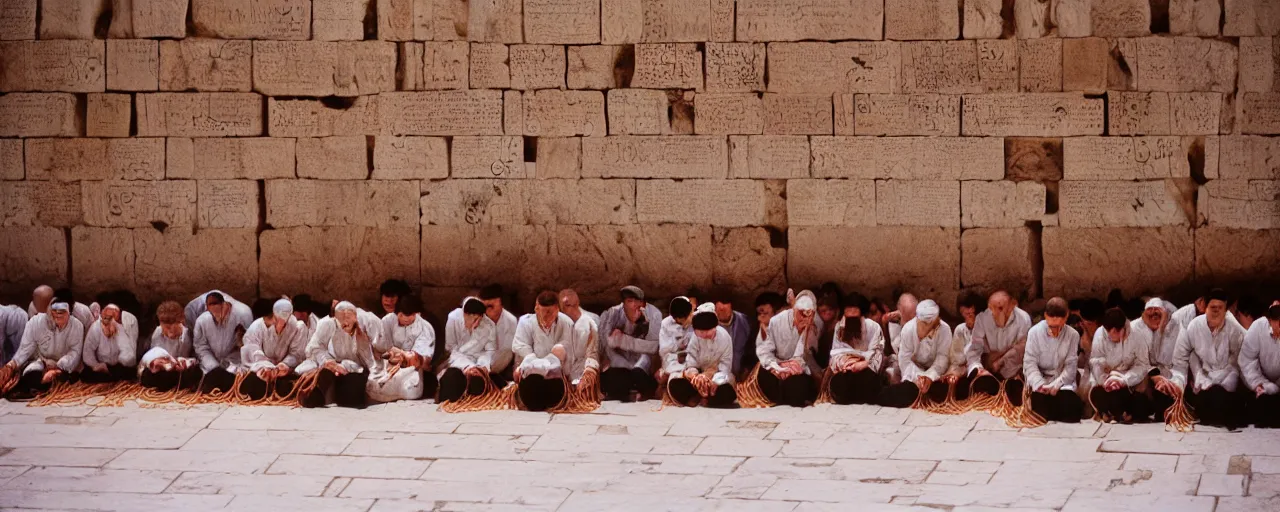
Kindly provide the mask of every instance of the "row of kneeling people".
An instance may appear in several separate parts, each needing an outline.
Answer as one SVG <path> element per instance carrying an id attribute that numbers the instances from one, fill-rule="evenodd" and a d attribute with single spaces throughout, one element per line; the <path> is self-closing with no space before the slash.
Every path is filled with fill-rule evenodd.
<path id="1" fill-rule="evenodd" d="M 721 297 L 703 304 L 688 296 L 672 299 L 666 319 L 637 286 L 621 289 L 622 302 L 598 316 L 582 310 L 572 290 L 538 295 L 533 312 L 518 319 L 502 307 L 500 289 L 467 298 L 447 317 L 444 346 L 437 348 L 435 330 L 422 317 L 421 301 L 409 294 L 385 296 L 383 318 L 347 302 L 334 302 L 325 318 L 308 300 L 258 301 L 252 308 L 217 290 L 197 296 L 184 308 L 176 302 L 161 303 L 149 349 L 137 358 L 138 319 L 111 303 L 100 309 L 51 295 L 44 302 L 38 293 L 30 312 L 15 306 L 0 307 L 5 344 L 20 340 L 0 375 L 10 398 L 29 398 L 63 379 L 100 382 L 134 379 L 161 391 L 181 388 L 223 392 L 234 386 L 249 397 L 287 396 L 299 376 L 317 370 L 314 386 L 298 397 L 304 406 L 339 405 L 361 407 L 371 401 L 430 398 L 448 402 L 517 380 L 520 399 L 529 410 L 545 410 L 560 402 L 570 386 L 600 386 L 606 399 L 652 398 L 664 381 L 669 397 L 680 404 L 731 407 L 736 403 L 734 383 L 759 362 L 755 378 L 761 393 L 773 403 L 803 407 L 817 399 L 825 367 L 831 400 L 841 404 L 866 403 L 907 408 L 924 394 L 934 402 L 1004 392 L 1015 406 L 1029 395 L 1031 408 L 1048 420 L 1077 421 L 1090 405 L 1104 420 L 1141 421 L 1160 416 L 1184 391 L 1204 424 L 1280 426 L 1280 305 L 1243 307 L 1228 313 L 1226 295 L 1216 290 L 1182 308 L 1152 297 L 1134 320 L 1117 307 L 1071 327 L 1072 307 L 1061 298 L 1047 301 L 1043 320 L 1033 326 L 1031 317 L 1007 292 L 995 291 L 985 303 L 966 296 L 958 307 L 964 321 L 953 329 L 940 317 L 938 304 L 903 295 L 892 313 L 857 294 L 817 297 L 808 290 L 778 301 L 757 301 L 760 325 L 752 341 L 747 319 Z"/>

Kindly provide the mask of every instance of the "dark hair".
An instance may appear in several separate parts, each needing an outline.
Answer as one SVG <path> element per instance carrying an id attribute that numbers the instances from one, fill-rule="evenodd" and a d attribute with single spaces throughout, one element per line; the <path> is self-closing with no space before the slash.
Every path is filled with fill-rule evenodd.
<path id="1" fill-rule="evenodd" d="M 310 314 L 314 312 L 315 307 L 310 295 L 308 294 L 298 294 L 292 298 L 293 307 L 295 312 L 298 312 Z"/>
<path id="2" fill-rule="evenodd" d="M 1108 330 L 1123 330 L 1128 321 L 1124 311 L 1117 307 L 1112 307 L 1104 313 L 1101 324 L 1104 329 Z"/>
<path id="3" fill-rule="evenodd" d="M 671 316 L 675 318 L 680 319 L 687 317 L 693 310 L 691 302 L 687 299 L 683 297 L 677 297 L 671 300 L 669 310 Z"/>
<path id="4" fill-rule="evenodd" d="M 972 292 L 966 292 L 958 299 L 958 307 L 966 307 L 973 308 L 976 313 L 980 313 L 986 308 L 987 300 L 979 294 Z"/>
<path id="5" fill-rule="evenodd" d="M 691 286 L 685 290 L 684 296 L 696 301 L 700 302 L 707 302 L 708 295 L 696 286 Z"/>
<path id="6" fill-rule="evenodd" d="M 1237 310 L 1245 314 L 1254 319 L 1260 318 L 1265 315 L 1267 308 L 1264 304 L 1252 295 L 1243 295 L 1238 299 Z"/>
<path id="7" fill-rule="evenodd" d="M 1100 322 L 1107 308 L 1102 301 L 1095 298 L 1090 298 L 1082 301 L 1079 311 L 1080 317 L 1084 320 L 1095 322 Z"/>
<path id="8" fill-rule="evenodd" d="M 861 294 L 856 292 L 853 292 L 845 297 L 844 303 L 844 307 L 855 307 L 859 308 L 861 316 L 865 316 L 869 313 L 870 305 L 869 299 Z"/>
<path id="9" fill-rule="evenodd" d="M 481 301 L 474 298 L 469 298 L 464 301 L 462 309 L 465 314 L 481 315 L 485 313 L 485 306 Z"/>
<path id="10" fill-rule="evenodd" d="M 864 308 L 857 317 L 844 317 L 845 322 L 839 334 L 841 341 L 848 343 L 848 342 L 861 339 L 863 327 L 863 319 L 866 311 Z M 854 322 L 850 322 L 851 318 Z M 850 324 L 855 323 L 855 326 Z"/>
<path id="11" fill-rule="evenodd" d="M 544 307 L 555 306 L 559 304 L 558 297 L 555 292 L 547 290 L 548 291 L 543 291 L 536 296 L 536 304 Z"/>
<path id="12" fill-rule="evenodd" d="M 839 311 L 842 309 L 842 304 L 841 296 L 836 292 L 834 293 L 825 293 L 820 297 L 818 299 L 817 306 L 825 306 L 832 310 Z"/>
<path id="13" fill-rule="evenodd" d="M 1280 305 L 1273 305 L 1267 310 L 1266 317 L 1270 320 L 1280 320 Z"/>
<path id="14" fill-rule="evenodd" d="M 1229 303 L 1229 296 L 1226 291 L 1220 288 L 1213 288 L 1209 293 L 1206 302 L 1206 304 L 1211 301 L 1215 300 L 1219 300 L 1225 303 Z"/>
<path id="15" fill-rule="evenodd" d="M 712 289 L 706 302 L 713 302 L 719 304 L 732 304 L 733 294 L 728 290 L 723 287 L 717 287 Z"/>
<path id="16" fill-rule="evenodd" d="M 217 292 L 211 292 L 207 294 L 205 299 L 207 304 L 211 302 L 213 306 L 222 304 L 226 302 L 225 297 L 221 293 Z"/>
<path id="17" fill-rule="evenodd" d="M 1113 288 L 1108 293 L 1105 303 L 1105 307 L 1108 309 L 1121 307 L 1126 302 L 1123 292 L 1117 288 Z"/>
<path id="18" fill-rule="evenodd" d="M 697 330 L 708 330 L 715 329 L 719 324 L 718 319 L 715 313 L 711 311 L 701 311 L 693 316 L 692 323 L 693 328 Z"/>
<path id="19" fill-rule="evenodd" d="M 1047 302 L 1044 313 L 1044 317 L 1064 318 L 1068 316 L 1069 312 L 1068 305 L 1065 299 L 1058 297 L 1054 297 Z"/>
<path id="20" fill-rule="evenodd" d="M 381 296 L 394 296 L 399 297 L 410 294 L 411 290 L 409 286 L 405 281 L 398 279 L 388 279 L 381 284 L 379 288 Z"/>
<path id="21" fill-rule="evenodd" d="M 275 301 L 271 299 L 259 298 L 254 301 L 251 308 L 254 318 L 261 318 L 273 315 L 273 307 Z"/>
<path id="22" fill-rule="evenodd" d="M 422 306 L 421 299 L 413 294 L 403 296 L 398 300 L 394 309 L 394 312 L 398 314 L 407 315 L 422 314 Z"/>
<path id="23" fill-rule="evenodd" d="M 757 308 L 761 306 L 768 305 L 773 307 L 775 311 L 781 310 L 785 303 L 785 299 L 779 294 L 775 292 L 763 292 L 757 296 L 754 304 Z"/>
<path id="24" fill-rule="evenodd" d="M 490 284 L 480 289 L 479 296 L 480 300 L 502 299 L 504 291 L 502 286 L 499 284 Z"/>
<path id="25" fill-rule="evenodd" d="M 160 304 L 157 309 L 157 318 L 160 323 L 164 324 L 181 323 L 184 318 L 184 314 L 182 306 L 175 301 L 170 300 Z"/>
<path id="26" fill-rule="evenodd" d="M 836 282 L 824 282 L 819 288 L 818 293 L 819 296 L 833 295 L 838 299 L 844 295 L 840 287 Z"/>
<path id="27" fill-rule="evenodd" d="M 65 302 L 70 305 L 74 305 L 75 299 L 70 288 L 60 288 L 54 291 L 54 298 L 51 303 L 61 302 Z"/>

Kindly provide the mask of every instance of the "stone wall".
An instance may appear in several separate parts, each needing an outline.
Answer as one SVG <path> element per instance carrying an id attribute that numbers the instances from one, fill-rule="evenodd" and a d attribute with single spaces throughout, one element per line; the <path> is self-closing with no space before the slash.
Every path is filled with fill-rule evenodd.
<path id="1" fill-rule="evenodd" d="M 1203 283 L 1280 282 L 1280 56 L 1280 3 L 1267 0 L 244 0 L 4 0 L 0 15 L 0 287 L 7 296 L 24 296 L 35 283 L 69 284 L 82 295 L 127 286 L 149 301 L 220 287 L 239 296 L 298 293 L 369 300 L 382 278 L 405 277 L 438 309 L 452 305 L 467 289 L 493 280 L 521 291 L 573 285 L 591 302 L 612 300 L 621 284 L 638 283 L 656 297 L 724 285 L 746 298 L 757 291 L 833 281 L 876 295 L 909 288 L 949 306 L 959 290 L 1010 287 L 1033 295 L 1184 290 Z"/>

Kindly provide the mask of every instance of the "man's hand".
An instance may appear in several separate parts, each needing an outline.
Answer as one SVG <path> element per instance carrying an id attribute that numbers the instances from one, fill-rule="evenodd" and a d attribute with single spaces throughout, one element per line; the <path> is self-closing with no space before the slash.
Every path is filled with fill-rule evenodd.
<path id="1" fill-rule="evenodd" d="M 148 369 L 153 373 L 158 373 L 164 370 L 166 361 L 162 358 L 158 358 L 152 360 L 148 365 Z"/>
<path id="2" fill-rule="evenodd" d="M 1264 394 L 1265 390 L 1263 386 L 1259 385 L 1255 387 L 1256 397 L 1260 397 Z"/>
<path id="3" fill-rule="evenodd" d="M 1120 382 L 1121 381 L 1114 379 L 1105 381 L 1104 388 L 1107 391 L 1116 391 L 1124 387 L 1124 383 Z"/>
<path id="4" fill-rule="evenodd" d="M 1051 396 L 1055 396 L 1059 390 L 1057 387 L 1051 386 L 1046 385 L 1041 387 L 1042 392 Z"/>
<path id="5" fill-rule="evenodd" d="M 1153 378 L 1153 382 L 1157 390 L 1176 399 L 1181 396 L 1182 390 L 1170 380 L 1158 375 Z"/>
<path id="6" fill-rule="evenodd" d="M 473 366 L 468 368 L 463 372 L 465 376 L 480 377 L 485 377 L 485 372 L 483 368 L 478 366 Z"/>
<path id="7" fill-rule="evenodd" d="M 274 377 L 275 373 L 274 368 L 261 368 L 255 372 L 258 378 L 265 382 L 270 380 Z"/>
<path id="8" fill-rule="evenodd" d="M 339 363 L 335 360 L 328 360 L 323 366 L 324 369 L 328 370 L 333 373 L 337 376 L 342 376 L 348 373 L 346 369 Z"/>
<path id="9" fill-rule="evenodd" d="M 883 321 L 887 323 L 895 322 L 899 322 L 901 319 L 901 312 L 896 310 L 890 312 L 883 315 Z"/>
<path id="10" fill-rule="evenodd" d="M 292 370 L 288 366 L 283 363 L 279 363 L 275 368 L 275 373 L 277 378 L 287 376 Z"/>
<path id="11" fill-rule="evenodd" d="M 855 360 L 849 366 L 849 370 L 853 372 L 857 372 L 865 370 L 869 368 L 869 363 L 864 360 Z"/>
<path id="12" fill-rule="evenodd" d="M 617 328 L 614 328 L 612 332 L 610 334 L 610 338 L 614 338 L 619 337 L 624 335 L 624 333 L 621 329 Z"/>
<path id="13" fill-rule="evenodd" d="M 684 378 L 692 380 L 695 377 L 699 375 L 699 371 L 695 368 L 686 368 L 682 373 Z"/>
<path id="14" fill-rule="evenodd" d="M 932 381 L 931 379 L 925 376 L 921 376 L 916 379 L 916 383 L 921 393 L 923 393 L 927 391 L 931 385 Z"/>
<path id="15" fill-rule="evenodd" d="M 583 390 L 590 389 L 595 383 L 598 377 L 598 369 L 588 367 L 585 369 L 583 374 L 578 383 L 578 389 Z"/>
<path id="16" fill-rule="evenodd" d="M 520 383 L 523 377 L 523 373 L 520 368 L 515 368 L 513 371 L 513 380 L 516 384 Z"/>
<path id="17" fill-rule="evenodd" d="M 790 374 L 786 367 L 784 366 L 776 369 L 770 368 L 769 370 L 772 374 L 780 380 L 788 378 Z"/>
<path id="18" fill-rule="evenodd" d="M 55 369 L 46 370 L 42 378 L 42 384 L 49 384 L 60 375 L 63 374 L 61 370 L 57 368 L 53 368 Z"/>
<path id="19" fill-rule="evenodd" d="M 803 367 L 801 362 L 797 360 L 789 360 L 782 362 L 782 366 L 791 374 L 794 375 L 798 374 L 803 373 Z"/>
<path id="20" fill-rule="evenodd" d="M 404 351 L 397 347 L 391 347 L 389 351 L 385 355 L 386 360 L 393 365 L 402 365 L 405 355 Z"/>

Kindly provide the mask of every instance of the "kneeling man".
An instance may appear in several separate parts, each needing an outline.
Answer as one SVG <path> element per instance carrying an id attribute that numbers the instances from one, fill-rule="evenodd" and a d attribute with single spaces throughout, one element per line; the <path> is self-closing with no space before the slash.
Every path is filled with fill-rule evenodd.
<path id="1" fill-rule="evenodd" d="M 1023 370 L 1027 385 L 1031 391 L 1031 409 L 1046 420 L 1070 423 L 1078 423 L 1081 419 L 1083 402 L 1075 391 L 1078 372 L 1079 333 L 1065 324 L 1070 311 L 1065 299 L 1056 296 L 1047 302 L 1043 320 L 1029 330 L 1023 362 Z"/>

